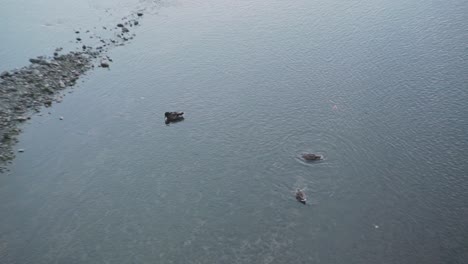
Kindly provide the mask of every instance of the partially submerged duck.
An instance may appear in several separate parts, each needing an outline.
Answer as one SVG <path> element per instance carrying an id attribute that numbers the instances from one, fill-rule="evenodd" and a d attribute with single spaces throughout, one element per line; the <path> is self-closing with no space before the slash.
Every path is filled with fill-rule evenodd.
<path id="1" fill-rule="evenodd" d="M 302 158 L 307 161 L 321 160 L 322 158 L 322 156 L 320 155 L 309 153 L 305 153 L 307 154 L 302 154 Z"/>
<path id="2" fill-rule="evenodd" d="M 183 116 L 184 112 L 165 112 L 165 123 L 168 124 L 172 122 L 176 122 L 181 121 L 185 118 Z"/>
<path id="3" fill-rule="evenodd" d="M 302 190 L 298 189 L 297 188 L 295 196 L 297 201 L 303 204 L 306 204 L 307 199 L 305 194 Z"/>

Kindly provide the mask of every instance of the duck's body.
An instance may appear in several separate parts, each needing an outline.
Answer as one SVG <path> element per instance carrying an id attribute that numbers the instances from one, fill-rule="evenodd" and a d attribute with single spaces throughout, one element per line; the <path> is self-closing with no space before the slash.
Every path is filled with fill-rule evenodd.
<path id="1" fill-rule="evenodd" d="M 176 122 L 181 121 L 185 118 L 183 116 L 184 112 L 165 112 L 165 123 L 168 124 L 172 122 Z"/>
<path id="2" fill-rule="evenodd" d="M 296 200 L 303 204 L 306 204 L 307 199 L 305 194 L 302 190 L 298 189 L 297 189 L 295 197 L 296 197 Z"/>
<path id="3" fill-rule="evenodd" d="M 307 154 L 302 154 L 302 158 L 307 161 L 311 161 L 318 160 L 322 159 L 322 156 L 315 154 L 309 153 L 305 153 Z"/>

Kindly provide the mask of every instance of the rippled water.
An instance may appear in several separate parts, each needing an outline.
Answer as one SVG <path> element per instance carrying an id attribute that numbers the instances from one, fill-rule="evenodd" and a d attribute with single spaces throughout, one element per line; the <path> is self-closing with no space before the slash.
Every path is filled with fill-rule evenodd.
<path id="1" fill-rule="evenodd" d="M 51 52 L 57 45 L 73 48 L 74 29 L 112 24 L 131 11 L 148 8 L 135 40 L 128 45 L 111 50 L 112 69 L 92 71 L 64 102 L 44 111 L 44 116 L 36 116 L 26 125 L 17 147 L 26 149 L 11 165 L 11 172 L 0 176 L 0 259 L 2 263 L 427 263 L 464 263 L 468 257 L 467 131 L 468 127 L 467 21 L 468 7 L 465 1 L 171 1 L 43 1 L 5 1 L 0 12 L 0 35 L 5 36 L 0 47 L 0 70 L 23 66 L 29 57 Z M 168 126 L 163 124 L 163 111 L 185 110 L 187 120 Z M 308 164 L 298 158 L 303 151 L 324 154 L 324 160 Z M 305 206 L 294 201 L 295 188 L 304 188 L 311 203 Z"/>

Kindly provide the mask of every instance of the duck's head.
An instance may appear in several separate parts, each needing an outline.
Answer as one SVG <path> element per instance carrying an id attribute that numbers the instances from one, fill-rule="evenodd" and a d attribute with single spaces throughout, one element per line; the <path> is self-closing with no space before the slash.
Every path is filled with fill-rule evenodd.
<path id="1" fill-rule="evenodd" d="M 165 117 L 168 117 L 170 114 L 170 112 L 165 112 L 164 116 L 165 114 Z"/>

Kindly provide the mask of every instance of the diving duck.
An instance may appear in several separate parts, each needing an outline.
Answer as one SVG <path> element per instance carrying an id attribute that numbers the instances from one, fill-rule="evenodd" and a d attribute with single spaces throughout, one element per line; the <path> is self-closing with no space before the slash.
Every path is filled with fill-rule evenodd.
<path id="1" fill-rule="evenodd" d="M 322 159 L 322 156 L 315 154 L 309 153 L 305 153 L 307 154 L 302 154 L 302 158 L 307 161 L 311 161 L 318 160 Z"/>
<path id="2" fill-rule="evenodd" d="M 176 122 L 181 121 L 185 118 L 183 116 L 184 112 L 165 112 L 165 123 L 168 124 L 172 122 Z"/>
<path id="3" fill-rule="evenodd" d="M 307 199 L 305 194 L 302 190 L 298 189 L 297 188 L 295 196 L 297 201 L 303 204 L 306 204 Z"/>

